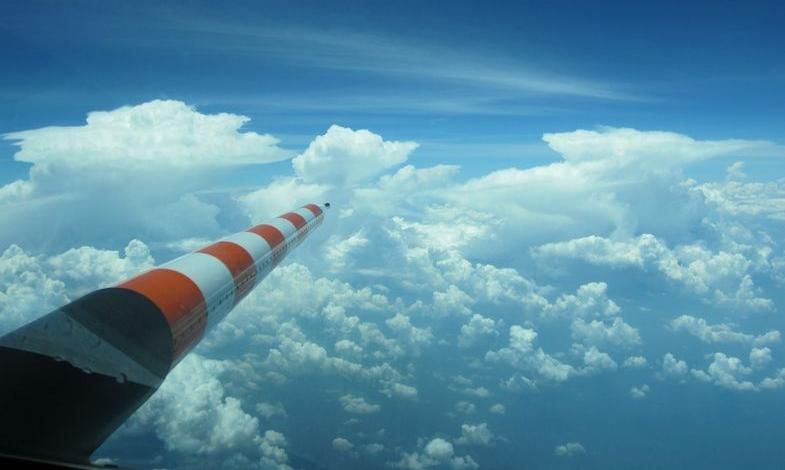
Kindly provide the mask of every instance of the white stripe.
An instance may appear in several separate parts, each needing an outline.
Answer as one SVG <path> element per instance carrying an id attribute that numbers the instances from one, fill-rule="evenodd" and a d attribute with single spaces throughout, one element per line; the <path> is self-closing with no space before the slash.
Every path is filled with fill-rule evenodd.
<path id="1" fill-rule="evenodd" d="M 222 240 L 234 243 L 246 250 L 252 258 L 256 264 L 272 251 L 271 248 L 265 239 L 261 236 L 255 233 L 249 232 L 240 232 L 222 239 Z"/>
<path id="2" fill-rule="evenodd" d="M 285 239 L 289 239 L 296 231 L 296 227 L 292 223 L 285 219 L 281 218 L 276 218 L 267 222 L 267 224 L 276 227 L 283 234 Z"/>
<path id="3" fill-rule="evenodd" d="M 324 213 L 320 214 L 320 215 L 315 217 L 309 224 L 309 225 L 311 225 L 310 231 L 314 229 L 322 223 L 324 217 Z"/>
<path id="4" fill-rule="evenodd" d="M 310 223 L 315 217 L 314 213 L 310 210 L 306 208 L 303 207 L 296 210 L 297 211 L 291 211 L 300 215 L 305 219 L 306 223 Z"/>
<path id="5" fill-rule="evenodd" d="M 218 323 L 234 307 L 235 295 L 235 284 L 231 273 L 224 263 L 214 256 L 203 253 L 196 252 L 180 257 L 160 267 L 179 272 L 193 281 L 199 288 L 207 304 L 208 318 L 208 329 Z"/>
<path id="6" fill-rule="evenodd" d="M 266 240 L 262 236 L 252 232 L 241 232 L 225 238 L 222 240 L 235 243 L 245 249 L 252 257 L 256 271 L 255 285 L 259 283 L 264 276 L 263 270 L 269 266 L 272 252 L 271 248 Z"/>

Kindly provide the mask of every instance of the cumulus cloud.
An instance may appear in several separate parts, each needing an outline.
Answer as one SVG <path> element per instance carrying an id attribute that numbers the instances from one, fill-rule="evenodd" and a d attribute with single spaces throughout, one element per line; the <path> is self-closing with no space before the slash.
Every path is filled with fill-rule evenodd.
<path id="1" fill-rule="evenodd" d="M 720 156 L 737 154 L 753 150 L 763 150 L 770 152 L 776 148 L 771 143 L 763 141 L 731 140 L 699 141 L 678 133 L 658 131 L 643 131 L 627 128 L 612 128 L 608 127 L 597 130 L 582 130 L 560 133 L 548 133 L 543 136 L 543 140 L 567 161 L 573 163 L 583 163 L 600 162 L 608 166 L 619 167 L 634 165 L 641 168 L 658 169 L 681 166 L 685 164 Z"/>
<path id="2" fill-rule="evenodd" d="M 579 259 L 589 263 L 615 268 L 632 267 L 660 272 L 666 279 L 683 285 L 706 300 L 717 304 L 753 310 L 769 310 L 773 305 L 770 299 L 759 296 L 759 292 L 748 272 L 753 264 L 743 254 L 723 251 L 714 252 L 699 243 L 679 246 L 671 250 L 663 241 L 650 234 L 644 234 L 634 239 L 616 241 L 593 235 L 567 241 L 550 243 L 537 247 L 534 251 L 535 255 L 543 259 L 564 258 Z"/>
<path id="3" fill-rule="evenodd" d="M 489 410 L 492 414 L 503 415 L 506 413 L 506 408 L 503 404 L 499 403 L 497 403 L 492 405 L 489 409 Z"/>
<path id="4" fill-rule="evenodd" d="M 113 167 L 125 169 L 143 169 L 167 167 L 221 166 L 271 162 L 285 158 L 289 155 L 277 146 L 278 140 L 269 135 L 261 135 L 251 131 L 241 132 L 241 127 L 249 121 L 248 117 L 224 113 L 212 115 L 203 114 L 182 102 L 171 100 L 156 100 L 134 106 L 126 106 L 109 111 L 96 111 L 89 113 L 84 126 L 66 127 L 49 127 L 5 134 L 4 139 L 13 141 L 21 148 L 15 155 L 16 160 L 50 168 L 60 166 L 93 170 L 98 167 Z"/>
<path id="5" fill-rule="evenodd" d="M 475 445 L 486 446 L 490 444 L 493 437 L 492 433 L 488 428 L 487 423 L 480 423 L 478 424 L 463 424 L 461 427 L 461 436 L 455 442 L 459 445 Z"/>
<path id="6" fill-rule="evenodd" d="M 450 459 L 454 454 L 454 449 L 451 443 L 441 438 L 435 438 L 426 445 L 424 449 L 425 455 L 438 461 L 444 461 Z"/>
<path id="7" fill-rule="evenodd" d="M 759 346 L 774 343 L 780 341 L 780 333 L 776 330 L 772 330 L 764 334 L 757 336 L 750 334 L 742 333 L 734 330 L 733 325 L 724 323 L 710 325 L 703 319 L 688 315 L 683 315 L 674 319 L 670 323 L 670 327 L 677 332 L 681 331 L 686 332 L 709 344 L 716 343 L 733 343 L 752 344 Z"/>
<path id="8" fill-rule="evenodd" d="M 308 182 L 323 182 L 335 184 L 355 183 L 372 177 L 391 167 L 398 165 L 406 161 L 410 153 L 417 148 L 417 143 L 411 142 L 385 141 L 378 135 L 366 130 L 354 130 L 333 124 L 324 135 L 317 136 L 303 153 L 294 158 L 292 162 L 296 174 Z"/>
<path id="9" fill-rule="evenodd" d="M 483 338 L 495 337 L 499 334 L 496 330 L 496 322 L 492 319 L 478 314 L 474 314 L 467 323 L 461 326 L 461 332 L 458 341 L 458 346 L 462 348 L 468 348 L 479 342 Z"/>
<path id="10" fill-rule="evenodd" d="M 765 389 L 771 390 L 782 389 L 785 385 L 785 368 L 781 368 L 775 375 L 771 377 L 767 377 L 762 380 L 760 384 L 760 388 Z"/>
<path id="11" fill-rule="evenodd" d="M 333 448 L 341 452 L 348 452 L 354 448 L 354 444 L 348 440 L 339 436 L 338 438 L 333 439 L 332 444 Z"/>
<path id="12" fill-rule="evenodd" d="M 156 100 L 138 105 L 89 113 L 85 126 L 67 127 L 49 127 L 5 134 L 4 138 L 20 146 L 14 158 L 18 161 L 32 164 L 28 179 L 14 182 L 0 189 L 0 225 L 13 228 L 0 235 L 0 245 L 24 239 L 31 246 L 42 247 L 71 248 L 73 243 L 117 242 L 118 236 L 168 242 L 200 235 L 215 238 L 222 232 L 217 216 L 221 211 L 214 198 L 209 202 L 194 193 L 209 184 L 224 170 L 240 165 L 259 164 L 280 160 L 289 156 L 272 136 L 240 131 L 249 118 L 226 113 L 204 114 L 181 102 Z"/>
<path id="13" fill-rule="evenodd" d="M 472 403 L 464 401 L 458 401 L 455 405 L 455 410 L 463 414 L 467 414 L 468 415 L 476 413 L 476 406 Z"/>
<path id="14" fill-rule="evenodd" d="M 607 297 L 608 284 L 604 282 L 592 282 L 580 286 L 577 290 L 575 294 L 563 294 L 550 305 L 547 306 L 546 313 L 550 315 L 559 316 L 575 317 L 598 318 L 611 317 L 618 314 L 622 311 L 615 302 Z"/>
<path id="15" fill-rule="evenodd" d="M 371 414 L 376 413 L 381 409 L 380 405 L 367 402 L 363 397 L 360 397 L 349 394 L 340 397 L 340 402 L 344 410 L 349 413 L 356 414 Z"/>
<path id="16" fill-rule="evenodd" d="M 415 354 L 419 353 L 421 348 L 431 343 L 433 336 L 430 328 L 418 328 L 412 325 L 408 316 L 399 313 L 389 319 L 384 323 L 403 341 L 408 344 L 411 349 Z"/>
<path id="17" fill-rule="evenodd" d="M 765 367 L 771 362 L 772 358 L 771 353 L 771 349 L 767 347 L 762 348 L 752 348 L 749 355 L 749 360 L 752 367 L 756 369 L 760 369 Z"/>
<path id="18" fill-rule="evenodd" d="M 641 339 L 638 330 L 627 324 L 622 319 L 617 317 L 610 324 L 597 320 L 593 320 L 589 322 L 579 318 L 572 322 L 571 329 L 573 339 L 580 341 L 588 345 L 597 346 L 608 345 L 627 348 L 641 344 Z"/>
<path id="19" fill-rule="evenodd" d="M 562 444 L 555 447 L 554 452 L 555 455 L 561 457 L 573 457 L 585 454 L 586 450 L 582 444 L 578 442 L 570 442 L 568 443 Z"/>
<path id="20" fill-rule="evenodd" d="M 116 283 L 153 266 L 154 261 L 146 244 L 138 240 L 133 240 L 128 243 L 122 254 L 114 250 L 103 250 L 88 246 L 70 249 L 62 253 L 51 255 L 32 255 L 16 245 L 11 245 L 0 256 L 0 328 L 0 332 L 6 332 L 50 311 L 89 291 Z"/>
<path id="21" fill-rule="evenodd" d="M 616 362 L 607 353 L 600 351 L 594 345 L 583 354 L 583 360 L 586 372 L 597 372 L 605 370 L 616 370 L 618 366 Z"/>
<path id="22" fill-rule="evenodd" d="M 641 356 L 632 356 L 625 359 L 621 367 L 628 368 L 643 368 L 647 366 L 648 362 L 646 358 Z"/>
<path id="23" fill-rule="evenodd" d="M 752 372 L 751 368 L 745 366 L 739 358 L 727 356 L 726 354 L 718 352 L 713 354 L 713 360 L 706 371 L 698 370 L 692 370 L 694 377 L 702 381 L 709 382 L 722 387 L 742 391 L 753 391 L 758 388 L 750 381 L 743 378 Z"/>
<path id="24" fill-rule="evenodd" d="M 382 452 L 385 448 L 383 444 L 377 443 L 373 443 L 363 446 L 364 451 L 368 454 L 371 455 L 376 455 Z"/>
<path id="25" fill-rule="evenodd" d="M 48 266 L 40 258 L 29 254 L 17 245 L 10 245 L 0 256 L 0 313 L 0 330 L 5 333 L 58 307 L 69 300 L 64 282 L 50 276 Z"/>
<path id="26" fill-rule="evenodd" d="M 574 371 L 573 367 L 560 361 L 546 353 L 540 348 L 534 349 L 534 343 L 538 335 L 534 330 L 513 324 L 509 331 L 509 347 L 487 352 L 485 357 L 486 361 L 493 363 L 505 363 L 523 370 L 535 372 L 545 379 L 560 382 L 567 380 Z"/>
<path id="27" fill-rule="evenodd" d="M 279 403 L 273 404 L 264 402 L 256 405 L 256 410 L 258 414 L 266 419 L 270 419 L 279 417 L 284 419 L 288 417 L 287 413 L 283 404 Z"/>
<path id="28" fill-rule="evenodd" d="M 631 397 L 635 399 L 640 399 L 645 398 L 651 388 L 646 384 L 639 386 L 635 386 L 631 387 L 629 392 Z"/>
<path id="29" fill-rule="evenodd" d="M 304 183 L 293 178 L 276 178 L 265 187 L 237 196 L 237 201 L 249 216 L 253 223 L 260 223 L 271 218 L 308 203 L 319 202 L 327 202 L 329 187 L 325 185 Z"/>
<path id="30" fill-rule="evenodd" d="M 245 412 L 239 399 L 228 395 L 219 377 L 232 366 L 226 362 L 207 359 L 192 353 L 171 372 L 158 392 L 134 414 L 127 424 L 124 432 L 137 433 L 151 430 L 165 445 L 168 450 L 187 456 L 227 456 L 234 451 L 249 459 L 257 460 L 263 468 L 289 468 L 285 437 L 281 433 L 270 430 L 261 433 L 259 419 Z"/>
<path id="31" fill-rule="evenodd" d="M 661 372 L 649 370 L 647 360 L 628 351 L 646 343 L 646 354 L 658 350 L 657 333 L 671 318 L 633 316 L 654 307 L 633 292 L 618 290 L 618 273 L 662 280 L 654 289 L 680 308 L 683 293 L 734 311 L 763 310 L 773 305 L 767 277 L 776 275 L 782 254 L 769 227 L 749 223 L 760 209 L 721 207 L 707 187 L 680 175 L 684 164 L 765 147 L 749 141 L 699 141 L 675 134 L 607 129 L 545 136 L 549 145 L 563 156 L 557 163 L 524 169 L 508 168 L 462 181 L 458 167 L 445 165 L 421 168 L 406 164 L 415 144 L 387 141 L 380 135 L 333 126 L 293 161 L 293 173 L 275 178 L 256 190 L 218 202 L 195 190 L 209 185 L 204 175 L 246 160 L 241 155 L 226 165 L 204 153 L 192 168 L 181 162 L 154 179 L 149 193 L 136 194 L 146 175 L 129 165 L 130 176 L 111 195 L 98 179 L 55 182 L 74 173 L 37 174 L 0 189 L 0 223 L 18 220 L 23 231 L 28 208 L 17 205 L 40 197 L 45 182 L 52 200 L 75 196 L 58 207 L 64 214 L 89 198 L 106 201 L 106 208 L 85 205 L 83 212 L 107 221 L 93 236 L 102 238 L 101 249 L 72 243 L 47 255 L 17 247 L 6 251 L 0 269 L 0 307 L 5 319 L 37 294 L 57 305 L 75 292 L 113 280 L 152 263 L 149 246 L 127 240 L 140 237 L 152 246 L 192 246 L 195 239 L 208 240 L 241 222 L 259 221 L 310 200 L 332 200 L 336 207 L 318 234 L 326 240 L 310 255 L 281 266 L 203 341 L 198 352 L 219 361 L 201 358 L 202 364 L 181 363 L 189 377 L 174 378 L 176 386 L 196 388 L 199 402 L 176 415 L 167 399 L 142 412 L 135 428 L 171 442 L 170 450 L 187 462 L 190 455 L 285 469 L 289 464 L 287 454 L 312 454 L 315 446 L 292 439 L 291 448 L 283 434 L 304 423 L 292 390 L 317 376 L 321 385 L 310 392 L 343 408 L 339 422 L 325 422 L 317 441 L 380 466 L 382 457 L 397 468 L 478 468 L 463 446 L 494 444 L 502 456 L 507 442 L 492 435 L 487 423 L 518 416 L 513 398 L 585 374 L 627 367 L 623 374 L 641 385 L 649 374 L 711 382 L 724 387 L 745 389 L 756 374 L 767 375 L 755 388 L 780 388 L 785 381 L 769 348 L 778 338 L 771 332 L 755 337 L 739 316 L 739 325 L 702 323 L 697 317 L 671 326 L 716 344 L 727 341 L 751 348 L 748 366 L 734 358 L 713 356 L 706 370 L 692 370 L 670 353 L 663 356 Z M 460 418 L 461 435 L 447 439 L 433 421 L 415 446 L 385 423 L 413 414 Z M 587 279 L 568 271 L 553 277 L 550 268 L 572 259 L 593 264 Z M 586 452 L 578 442 L 557 446 L 556 455 L 565 456 Z M 637 399 L 651 392 L 646 384 L 620 390 Z M 673 349 L 694 365 L 698 360 L 677 343 Z M 121 241 L 104 239 L 108 232 L 124 234 Z M 776 205 L 777 192 L 767 191 L 768 203 Z M 762 219 L 776 221 L 776 211 L 768 211 Z M 58 211 L 32 215 L 44 219 Z M 754 200 L 755 189 L 744 188 Z"/>
<path id="32" fill-rule="evenodd" d="M 391 383 L 386 385 L 382 392 L 389 397 L 395 397 L 407 399 L 416 399 L 418 396 L 418 392 L 417 388 L 409 385 L 399 383 Z"/>
<path id="33" fill-rule="evenodd" d="M 672 353 L 666 353 L 663 358 L 662 367 L 662 371 L 666 376 L 677 377 L 682 377 L 688 373 L 688 367 L 685 361 L 676 359 Z"/>
<path id="34" fill-rule="evenodd" d="M 785 182 L 782 178 L 775 181 L 767 182 L 743 182 L 734 180 L 723 182 L 706 183 L 698 187 L 709 203 L 714 205 L 721 211 L 732 216 L 747 218 L 764 218 L 776 221 L 785 221 Z"/>

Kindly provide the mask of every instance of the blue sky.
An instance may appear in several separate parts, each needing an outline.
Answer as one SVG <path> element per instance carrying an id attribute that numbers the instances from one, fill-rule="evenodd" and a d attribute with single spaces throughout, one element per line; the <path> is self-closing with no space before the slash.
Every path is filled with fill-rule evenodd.
<path id="1" fill-rule="evenodd" d="M 334 3 L 235 2 L 219 7 L 213 2 L 6 2 L 0 15 L 0 321 L 0 334 L 89 292 L 307 202 L 334 202 L 325 223 L 174 370 L 162 388 L 96 455 L 139 468 L 405 468 L 782 468 L 785 456 L 779 443 L 785 374 L 782 338 L 785 298 L 785 62 L 781 53 L 785 7 L 778 3 L 690 2 L 537 2 L 459 2 Z"/>
<path id="2" fill-rule="evenodd" d="M 5 5 L 2 23 L 3 95 L 0 128 L 9 131 L 46 125 L 80 123 L 86 110 L 101 109 L 158 98 L 181 99 L 206 111 L 231 111 L 253 117 L 252 126 L 285 138 L 284 144 L 298 149 L 333 122 L 352 127 L 371 127 L 391 138 L 413 138 L 424 145 L 418 159 L 450 159 L 489 168 L 495 159 L 548 158 L 539 138 L 543 132 L 605 126 L 676 130 L 698 138 L 774 139 L 783 133 L 783 110 L 774 104 L 784 100 L 785 67 L 778 56 L 784 7 L 775 2 L 756 2 L 739 9 L 734 2 L 660 2 L 650 5 L 632 3 L 510 2 L 485 9 L 473 2 L 452 2 L 448 10 L 439 2 L 409 2 L 392 6 L 343 3 L 292 7 L 283 3 L 236 2 L 231 8 L 214 8 L 210 2 L 143 2 L 132 7 L 91 2 L 27 2 Z"/>

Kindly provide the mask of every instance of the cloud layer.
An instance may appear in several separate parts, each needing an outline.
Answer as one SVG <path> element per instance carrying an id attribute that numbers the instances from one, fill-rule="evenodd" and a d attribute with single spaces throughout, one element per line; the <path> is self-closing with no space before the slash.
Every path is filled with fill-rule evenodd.
<path id="1" fill-rule="evenodd" d="M 200 170 L 280 157 L 276 141 L 259 134 L 239 132 L 242 116 L 203 115 L 182 104 L 155 102 L 92 115 L 87 126 L 75 132 L 119 133 L 119 146 L 133 146 L 129 124 L 148 145 L 159 127 L 213 129 L 215 147 L 223 144 L 227 152 L 204 151 L 190 165 L 180 144 L 163 142 L 158 158 L 172 158 L 168 171 L 140 196 L 132 181 L 154 166 L 135 149 L 119 149 L 116 154 L 140 160 L 122 167 L 130 176 L 110 194 L 96 179 L 115 163 L 85 149 L 88 158 L 70 167 L 68 154 L 82 152 L 76 142 L 57 151 L 58 131 L 21 133 L 23 158 L 34 163 L 29 179 L 0 188 L 4 222 L 10 222 L 9 240 L 29 240 L 3 249 L 0 267 L 0 309 L 5 330 L 95 287 L 109 283 L 172 256 L 170 248 L 231 231 L 236 223 L 257 221 L 313 199 L 334 202 L 325 224 L 205 339 L 197 351 L 175 370 L 161 390 L 101 452 L 121 460 L 143 440 L 150 467 L 186 465 L 199 458 L 225 468 L 299 468 L 318 463 L 329 468 L 504 468 L 513 462 L 544 468 L 584 461 L 612 467 L 602 450 L 654 438 L 652 427 L 610 429 L 603 420 L 636 416 L 663 425 L 657 403 L 666 402 L 684 430 L 706 431 L 684 411 L 694 396 L 710 402 L 722 392 L 770 397 L 785 385 L 777 321 L 785 278 L 785 254 L 775 235 L 784 229 L 776 208 L 783 182 L 739 182 L 741 165 L 733 166 L 724 181 L 699 181 L 683 176 L 689 164 L 771 150 L 773 143 L 737 140 L 702 141 L 675 133 L 606 128 L 544 135 L 545 142 L 563 158 L 546 166 L 501 169 L 482 175 L 464 175 L 459 167 L 442 165 L 424 168 L 410 164 L 416 143 L 389 140 L 368 130 L 331 126 L 293 159 L 291 174 L 261 182 L 258 188 L 207 201 L 196 189 L 214 179 Z M 40 225 L 26 223 L 15 208 L 43 221 L 57 209 L 76 219 L 99 213 L 102 226 L 53 227 L 61 242 L 29 244 Z M 81 165 L 92 178 L 62 182 Z M 726 429 L 726 438 L 744 439 L 739 430 Z M 663 462 L 653 453 L 645 461 Z"/>

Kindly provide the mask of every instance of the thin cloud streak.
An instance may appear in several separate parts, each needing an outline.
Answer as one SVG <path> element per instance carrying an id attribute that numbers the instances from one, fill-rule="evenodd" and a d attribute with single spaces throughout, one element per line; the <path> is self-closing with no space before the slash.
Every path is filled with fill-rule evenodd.
<path id="1" fill-rule="evenodd" d="M 637 94 L 628 85 L 581 78 L 564 73 L 545 71 L 514 58 L 491 55 L 476 49 L 472 51 L 460 50 L 443 45 L 350 31 L 320 31 L 297 26 L 279 26 L 261 23 L 251 27 L 237 22 L 178 17 L 174 20 L 155 18 L 159 31 L 143 38 L 129 31 L 121 35 L 115 30 L 109 40 L 133 45 L 137 47 L 170 48 L 181 52 L 186 48 L 198 53 L 232 54 L 257 59 L 270 59 L 298 66 L 340 71 L 366 73 L 418 82 L 433 82 L 474 89 L 504 91 L 519 98 L 533 96 L 563 96 L 616 101 L 653 102 L 658 99 Z"/>
<path id="2" fill-rule="evenodd" d="M 559 95 L 620 101 L 647 101 L 651 99 L 625 92 L 619 85 L 539 71 L 515 61 L 498 57 L 483 57 L 432 44 L 416 44 L 381 36 L 350 32 L 326 32 L 293 28 L 252 28 L 222 23 L 180 23 L 182 31 L 213 36 L 206 47 L 213 47 L 225 52 L 229 50 L 242 54 L 271 57 L 304 66 L 406 77 L 421 80 L 425 79 L 506 90 L 529 94 Z"/>

